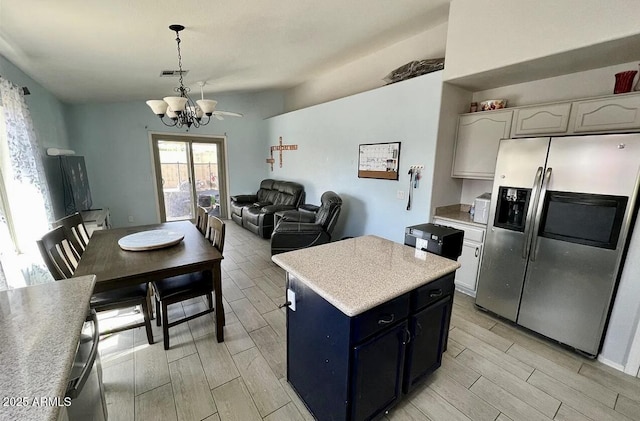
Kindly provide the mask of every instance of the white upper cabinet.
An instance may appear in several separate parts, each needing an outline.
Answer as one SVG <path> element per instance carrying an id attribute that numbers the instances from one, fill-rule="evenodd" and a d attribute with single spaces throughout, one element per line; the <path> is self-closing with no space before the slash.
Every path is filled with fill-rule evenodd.
<path id="1" fill-rule="evenodd" d="M 511 137 L 522 137 L 533 136 L 543 134 L 564 134 L 567 132 L 571 108 L 571 102 L 562 103 L 529 107 L 516 108 L 514 112 L 513 125 Z"/>
<path id="2" fill-rule="evenodd" d="M 597 132 L 610 132 L 623 130 L 640 129 L 640 95 L 636 94 L 617 95 L 612 97 L 579 101 L 574 102 L 575 118 L 573 129 L 574 133 Z"/>
<path id="3" fill-rule="evenodd" d="M 501 138 L 509 138 L 510 134 L 513 110 L 500 110 L 461 115 L 459 120 L 452 173 L 453 177 L 481 179 L 493 179 L 499 143 Z"/>

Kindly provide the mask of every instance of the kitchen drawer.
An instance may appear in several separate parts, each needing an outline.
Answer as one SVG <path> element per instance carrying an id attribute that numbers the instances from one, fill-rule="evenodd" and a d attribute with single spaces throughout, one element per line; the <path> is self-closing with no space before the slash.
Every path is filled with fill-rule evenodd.
<path id="1" fill-rule="evenodd" d="M 407 293 L 392 300 L 382 304 L 357 316 L 352 319 L 352 339 L 355 344 L 366 338 L 390 326 L 407 318 L 409 311 L 409 307 L 410 293 Z"/>
<path id="2" fill-rule="evenodd" d="M 567 132 L 569 119 L 571 108 L 571 102 L 537 106 L 515 109 L 512 131 L 512 137 L 519 137 L 543 134 L 564 134 Z"/>
<path id="3" fill-rule="evenodd" d="M 462 230 L 464 231 L 464 240 L 474 241 L 479 243 L 483 243 L 485 233 L 485 229 L 477 227 L 462 223 L 457 223 L 446 220 L 440 219 L 434 216 L 434 223 L 440 225 L 446 226 Z"/>
<path id="4" fill-rule="evenodd" d="M 437 301 L 448 295 L 453 294 L 454 288 L 454 273 L 450 273 L 450 274 L 424 285 L 415 290 L 411 294 L 411 306 L 414 311 L 420 310 L 428 305 Z"/>

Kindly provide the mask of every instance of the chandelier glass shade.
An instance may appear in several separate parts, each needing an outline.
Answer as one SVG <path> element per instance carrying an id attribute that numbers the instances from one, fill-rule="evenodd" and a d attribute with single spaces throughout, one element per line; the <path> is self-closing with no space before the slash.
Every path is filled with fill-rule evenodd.
<path id="1" fill-rule="evenodd" d="M 149 100 L 145 102 L 150 107 L 154 114 L 158 115 L 162 122 L 166 125 L 180 127 L 186 126 L 186 128 L 203 126 L 210 122 L 218 101 L 211 100 L 207 100 L 203 98 L 194 102 L 188 95 L 190 89 L 183 84 L 183 75 L 179 32 L 183 30 L 185 26 L 179 25 L 170 25 L 169 29 L 176 32 L 179 72 L 179 86 L 173 90 L 180 96 L 171 96 L 165 97 L 161 100 Z M 168 122 L 164 117 L 168 117 Z"/>

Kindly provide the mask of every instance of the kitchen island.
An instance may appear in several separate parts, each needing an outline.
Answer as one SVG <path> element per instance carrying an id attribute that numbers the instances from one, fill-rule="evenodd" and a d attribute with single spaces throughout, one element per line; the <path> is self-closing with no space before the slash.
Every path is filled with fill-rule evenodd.
<path id="1" fill-rule="evenodd" d="M 375 236 L 365 236 L 272 256 L 272 260 L 287 272 L 287 374 L 288 381 L 318 420 L 361 420 L 375 418 L 393 406 L 419 382 L 440 366 L 442 352 L 445 348 L 452 305 L 454 273 L 459 263 Z"/>
<path id="2" fill-rule="evenodd" d="M 90 298 L 93 292 L 95 277 L 91 275 L 0 292 L 0 419 L 15 420 L 57 420 L 65 405 L 65 394 L 80 337 L 83 324 L 88 314 Z"/>

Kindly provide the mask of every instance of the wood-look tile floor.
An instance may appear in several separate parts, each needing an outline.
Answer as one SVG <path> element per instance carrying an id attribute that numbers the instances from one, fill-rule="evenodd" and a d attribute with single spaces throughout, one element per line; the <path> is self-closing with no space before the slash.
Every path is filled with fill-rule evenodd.
<path id="1" fill-rule="evenodd" d="M 276 306 L 285 301 L 285 273 L 270 261 L 269 243 L 228 221 L 223 267 L 223 291 L 226 320 L 224 343 L 216 343 L 214 318 L 211 314 L 170 329 L 171 349 L 164 352 L 161 329 L 154 326 L 155 345 L 149 346 L 143 329 L 129 330 L 103 339 L 100 346 L 109 416 L 109 420 L 166 420 L 277 421 L 313 419 L 286 381 L 285 312 Z M 439 369 L 386 416 L 387 420 L 560 420 L 565 421 L 640 420 L 640 380 L 578 355 L 476 309 L 471 298 L 456 292 L 447 352 Z M 192 314 L 205 308 L 205 300 L 195 299 L 169 307 L 170 318 Z"/>

